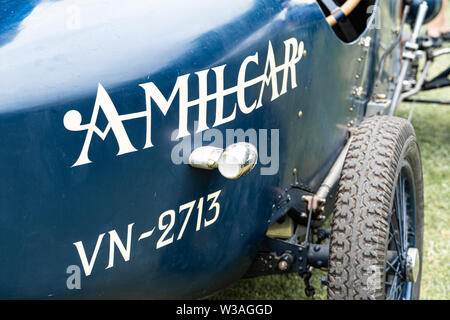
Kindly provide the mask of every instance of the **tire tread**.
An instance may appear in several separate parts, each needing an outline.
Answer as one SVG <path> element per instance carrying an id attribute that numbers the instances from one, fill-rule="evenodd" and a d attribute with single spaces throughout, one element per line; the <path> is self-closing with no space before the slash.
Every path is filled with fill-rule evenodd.
<path id="1" fill-rule="evenodd" d="M 384 275 L 386 248 L 389 231 L 389 219 L 398 164 L 405 144 L 408 139 L 415 136 L 414 130 L 409 122 L 403 119 L 393 117 L 381 116 L 367 119 L 362 123 L 353 136 L 343 168 L 337 197 L 332 225 L 332 234 L 330 242 L 330 257 L 328 279 L 328 299 L 384 299 Z"/>

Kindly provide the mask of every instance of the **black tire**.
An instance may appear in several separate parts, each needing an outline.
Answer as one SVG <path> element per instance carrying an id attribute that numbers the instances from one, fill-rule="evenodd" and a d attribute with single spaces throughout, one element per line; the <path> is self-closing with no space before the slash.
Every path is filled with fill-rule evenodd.
<path id="1" fill-rule="evenodd" d="M 391 231 L 397 218 L 393 211 L 401 211 L 394 208 L 394 199 L 400 198 L 409 204 L 401 207 L 411 215 L 404 219 L 408 224 L 396 223 L 407 227 L 407 239 L 404 243 L 419 249 L 420 263 L 419 275 L 416 282 L 409 287 L 410 299 L 419 299 L 422 265 L 424 210 L 422 168 L 419 149 L 413 127 L 408 121 L 394 117 L 379 116 L 365 120 L 355 132 L 347 155 L 341 176 L 332 224 L 332 232 L 330 244 L 328 283 L 328 299 L 385 299 L 392 292 L 389 281 L 393 277 L 387 273 L 395 271 L 388 269 L 388 245 L 391 249 L 396 233 Z M 409 190 L 411 194 L 399 196 L 395 189 L 401 175 L 403 190 Z M 403 176 L 404 169 L 410 172 L 408 181 Z M 410 234 L 414 227 L 414 241 L 409 238 Z M 397 293 L 397 286 L 392 285 Z"/>

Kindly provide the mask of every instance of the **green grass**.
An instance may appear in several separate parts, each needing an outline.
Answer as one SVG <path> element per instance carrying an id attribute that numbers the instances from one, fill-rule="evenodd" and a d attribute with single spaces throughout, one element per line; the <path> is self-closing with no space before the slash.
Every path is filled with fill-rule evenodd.
<path id="1" fill-rule="evenodd" d="M 415 104 L 415 110 L 412 122 L 418 138 L 422 156 L 425 188 L 425 220 L 422 287 L 421 292 L 421 299 L 450 299 L 450 226 L 450 170 L 449 166 L 450 152 L 450 106 Z M 291 300 L 306 299 L 303 282 L 299 276 L 293 275 L 270 276 L 253 279 L 244 279 L 212 297 L 212 299 L 225 299 L 236 300 L 241 299 L 260 300 L 269 299 L 280 300 L 287 299 Z M 316 290 L 316 299 L 326 299 L 326 288 L 321 286 L 321 276 L 327 274 L 316 269 L 313 273 L 312 283 Z M 418 94 L 419 98 L 432 99 L 443 99 L 450 100 L 450 88 L 446 88 Z M 441 57 L 436 62 L 431 71 L 431 76 L 436 75 L 448 66 L 448 57 Z M 407 119 L 413 104 L 403 103 L 400 108 L 397 115 Z"/>

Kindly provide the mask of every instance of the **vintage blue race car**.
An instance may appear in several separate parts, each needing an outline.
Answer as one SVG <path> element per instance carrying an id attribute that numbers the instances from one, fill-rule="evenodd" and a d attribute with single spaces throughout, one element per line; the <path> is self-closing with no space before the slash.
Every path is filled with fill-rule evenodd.
<path id="1" fill-rule="evenodd" d="M 423 182 L 419 149 L 411 123 L 394 116 L 399 103 L 423 89 L 432 89 L 444 79 L 427 80 L 427 70 L 435 57 L 449 52 L 418 32 L 421 26 L 438 14 L 443 1 L 348 0 L 237 0 L 219 1 L 12 0 L 0 2 L 0 295 L 4 299 L 33 298 L 204 298 L 243 277 L 299 272 L 306 281 L 308 296 L 315 294 L 309 283 L 312 268 L 328 268 L 328 295 L 330 299 L 414 299 L 419 298 L 423 236 Z M 331 229 L 322 228 L 325 220 L 331 216 Z M 426 61 L 424 72 L 418 73 L 420 59 Z"/>

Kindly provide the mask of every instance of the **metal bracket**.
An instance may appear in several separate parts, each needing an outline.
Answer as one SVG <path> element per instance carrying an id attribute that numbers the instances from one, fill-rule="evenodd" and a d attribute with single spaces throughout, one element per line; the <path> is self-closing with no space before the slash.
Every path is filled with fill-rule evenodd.
<path id="1" fill-rule="evenodd" d="M 273 205 L 272 210 L 272 214 L 268 224 L 270 224 L 276 221 L 287 214 L 290 213 L 293 219 L 297 221 L 300 218 L 306 218 L 302 214 L 307 212 L 307 202 L 304 201 L 303 196 L 313 195 L 310 190 L 304 190 L 308 187 L 298 182 L 294 183 L 296 184 L 291 185 L 289 189 L 285 189 L 285 190 L 282 194 L 278 195 L 277 202 Z"/>
<path id="2" fill-rule="evenodd" d="M 328 268 L 329 244 L 298 244 L 286 241 L 266 237 L 257 255 L 245 276 L 247 278 L 273 274 L 304 273 L 309 272 L 310 267 L 321 268 Z"/>
<path id="3" fill-rule="evenodd" d="M 382 100 L 370 101 L 367 106 L 366 111 L 366 117 L 370 117 L 372 116 L 384 114 L 386 110 L 388 110 L 390 106 L 392 101 L 388 99 L 384 99 L 386 100 Z"/>
<path id="4" fill-rule="evenodd" d="M 302 197 L 303 200 L 307 202 L 307 208 L 308 212 L 312 212 L 313 214 L 313 218 L 317 219 L 318 220 L 325 220 L 325 216 L 321 215 L 325 210 L 325 205 L 326 199 L 320 198 L 316 196 L 311 195 L 307 195 Z"/>

